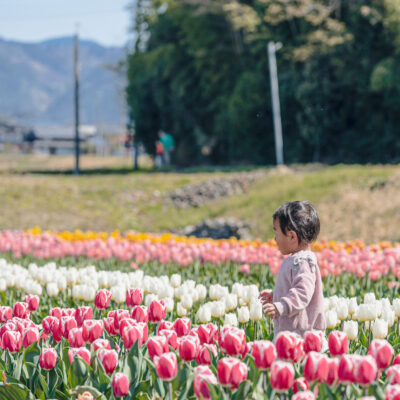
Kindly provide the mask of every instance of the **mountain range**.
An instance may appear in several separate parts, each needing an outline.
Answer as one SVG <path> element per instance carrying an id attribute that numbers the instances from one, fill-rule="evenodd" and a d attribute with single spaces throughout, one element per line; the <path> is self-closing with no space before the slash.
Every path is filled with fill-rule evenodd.
<path id="1" fill-rule="evenodd" d="M 74 84 L 73 61 L 74 37 L 63 37 L 35 43 L 26 43 L 0 39 L 0 117 L 16 119 L 19 123 L 40 124 L 72 124 L 74 120 Z M 92 41 L 83 40 L 79 42 L 80 86 L 80 123 L 85 124 L 104 125 L 111 124 L 126 124 L 126 108 L 124 100 L 124 90 L 126 83 L 123 67 L 117 68 L 117 66 L 123 64 L 126 57 L 126 50 L 121 47 L 105 47 Z"/>

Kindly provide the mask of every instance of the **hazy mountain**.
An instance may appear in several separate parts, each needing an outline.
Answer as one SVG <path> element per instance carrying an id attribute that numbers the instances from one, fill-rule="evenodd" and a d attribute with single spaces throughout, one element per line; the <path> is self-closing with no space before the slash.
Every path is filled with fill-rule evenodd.
<path id="1" fill-rule="evenodd" d="M 0 116 L 11 116 L 23 122 L 64 124 L 73 122 L 73 37 L 64 37 L 36 43 L 25 43 L 0 39 Z M 117 47 L 104 47 L 94 42 L 88 41 L 80 41 L 80 116 L 82 124 L 123 124 L 125 120 L 124 94 L 125 80 L 124 74 L 115 72 L 110 69 L 125 57 L 125 49 Z"/>

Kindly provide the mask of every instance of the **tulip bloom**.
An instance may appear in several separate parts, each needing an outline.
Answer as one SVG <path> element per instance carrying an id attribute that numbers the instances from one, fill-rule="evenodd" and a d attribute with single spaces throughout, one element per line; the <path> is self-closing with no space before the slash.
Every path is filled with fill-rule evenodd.
<path id="1" fill-rule="evenodd" d="M 276 350 L 279 359 L 289 361 L 296 363 L 300 360 L 304 353 L 303 346 L 304 341 L 296 334 L 288 331 L 283 331 L 278 334 L 275 343 Z"/>
<path id="2" fill-rule="evenodd" d="M 41 352 L 39 362 L 40 367 L 45 370 L 50 370 L 54 368 L 56 364 L 57 358 L 57 353 L 55 349 L 53 348 L 44 348 Z"/>
<path id="3" fill-rule="evenodd" d="M 298 392 L 302 391 L 306 391 L 309 389 L 309 385 L 307 381 L 304 377 L 300 377 L 300 378 L 295 379 L 292 387 L 293 394 L 295 394 Z"/>
<path id="4" fill-rule="evenodd" d="M 231 389 L 236 389 L 242 381 L 246 379 L 248 374 L 248 370 L 247 365 L 236 358 L 227 357 L 220 360 L 217 365 L 217 370 L 218 380 L 221 385 L 227 387 Z"/>
<path id="5" fill-rule="evenodd" d="M 110 342 L 106 339 L 96 339 L 91 345 L 92 352 L 94 353 L 98 350 L 102 348 L 111 349 L 111 347 Z"/>
<path id="6" fill-rule="evenodd" d="M 96 308 L 100 310 L 104 310 L 108 308 L 110 303 L 111 297 L 112 296 L 111 292 L 105 289 L 102 289 L 97 292 L 94 302 Z"/>
<path id="7" fill-rule="evenodd" d="M 71 348 L 77 348 L 84 347 L 85 345 L 85 341 L 83 337 L 83 332 L 82 328 L 72 328 L 69 332 L 68 337 L 68 341 L 70 345 Z"/>
<path id="8" fill-rule="evenodd" d="M 13 317 L 18 317 L 24 319 L 29 317 L 29 313 L 28 304 L 24 302 L 18 302 L 14 304 L 13 309 Z"/>
<path id="9" fill-rule="evenodd" d="M 215 376 L 209 367 L 201 365 L 195 368 L 194 371 L 195 376 L 193 382 L 193 388 L 197 399 L 210 399 L 211 397 L 210 390 L 208 384 L 216 385 L 218 383 Z"/>
<path id="10" fill-rule="evenodd" d="M 46 316 L 42 321 L 42 326 L 45 333 L 45 334 L 49 335 L 53 333 L 53 330 L 55 326 L 59 327 L 59 321 L 56 317 L 50 316 Z"/>
<path id="11" fill-rule="evenodd" d="M 308 353 L 304 367 L 303 372 L 305 377 L 308 382 L 312 382 L 316 380 L 320 380 L 322 381 L 326 379 L 328 374 L 328 366 L 327 357 L 323 354 L 317 352 L 311 351 L 313 352 Z"/>
<path id="12" fill-rule="evenodd" d="M 49 314 L 49 316 L 53 316 L 59 319 L 61 318 L 62 314 L 61 308 L 60 307 L 57 307 L 50 309 Z"/>
<path id="13" fill-rule="evenodd" d="M 82 326 L 84 321 L 87 320 L 91 320 L 93 317 L 93 311 L 91 307 L 87 306 L 81 306 L 76 309 L 74 313 L 74 316 L 77 322 L 79 328 L 80 327 Z"/>
<path id="14" fill-rule="evenodd" d="M 210 365 L 211 363 L 211 354 L 215 357 L 217 357 L 217 349 L 215 345 L 211 344 L 204 344 L 200 346 L 198 355 L 197 356 L 196 360 L 199 365 Z"/>
<path id="15" fill-rule="evenodd" d="M 108 317 L 103 319 L 104 327 L 108 334 L 112 336 L 116 335 L 119 332 L 115 329 L 114 322 L 114 318 L 110 317 Z"/>
<path id="16" fill-rule="evenodd" d="M 68 339 L 70 329 L 77 328 L 77 323 L 76 319 L 72 316 L 64 316 L 60 318 L 61 335 L 66 339 Z"/>
<path id="17" fill-rule="evenodd" d="M 356 364 L 355 375 L 355 379 L 358 384 L 364 386 L 368 386 L 377 379 L 377 373 L 378 371 L 375 359 L 372 356 L 368 355 L 360 358 Z"/>
<path id="18" fill-rule="evenodd" d="M 81 348 L 70 348 L 68 351 L 68 355 L 70 364 L 72 364 L 73 360 L 76 355 L 79 355 L 86 363 L 90 365 L 90 354 L 89 350 L 84 347 L 79 347 Z"/>
<path id="19" fill-rule="evenodd" d="M 200 325 L 197 329 L 197 334 L 200 340 L 201 344 L 207 343 L 208 344 L 214 344 L 214 340 L 218 340 L 219 336 L 218 326 L 211 323 L 207 323 L 209 324 L 204 324 Z"/>
<path id="20" fill-rule="evenodd" d="M 292 364 L 284 361 L 277 360 L 272 364 L 271 368 L 270 383 L 272 387 L 275 391 L 280 392 L 280 393 L 285 392 L 290 389 L 293 385 L 295 372 Z"/>
<path id="21" fill-rule="evenodd" d="M 385 400 L 400 400 L 400 385 L 398 384 L 394 384 L 396 385 L 389 385 L 386 387 L 385 396 Z"/>
<path id="22" fill-rule="evenodd" d="M 29 328 L 24 329 L 24 330 L 22 334 L 22 346 L 25 348 L 29 347 L 33 343 L 38 341 L 40 337 L 39 332 L 36 328 L 29 327 Z"/>
<path id="23" fill-rule="evenodd" d="M 116 332 L 119 332 L 119 322 L 126 318 L 130 318 L 129 310 L 119 309 L 118 310 L 117 309 L 113 315 L 114 317 L 114 327 Z"/>
<path id="24" fill-rule="evenodd" d="M 157 300 L 153 300 L 150 304 L 148 309 L 149 311 L 149 321 L 152 322 L 159 322 L 165 319 L 166 313 L 166 308 L 165 304 L 163 300 L 159 301 Z"/>
<path id="25" fill-rule="evenodd" d="M 312 351 L 319 352 L 321 352 L 323 344 L 323 339 L 324 335 L 322 331 L 308 331 L 303 335 L 304 343 L 304 353 L 308 353 Z"/>
<path id="26" fill-rule="evenodd" d="M 158 333 L 159 336 L 164 336 L 166 337 L 168 341 L 168 345 L 172 347 L 175 351 L 178 347 L 178 337 L 177 333 L 173 330 L 163 329 L 164 330 L 159 330 Z"/>
<path id="27" fill-rule="evenodd" d="M 169 352 L 168 341 L 166 337 L 164 336 L 154 336 L 150 337 L 147 343 L 147 347 L 149 354 L 150 357 L 153 361 L 153 357 L 162 355 L 164 353 Z"/>
<path id="28" fill-rule="evenodd" d="M 3 334 L 1 338 L 2 344 L 3 349 L 5 350 L 9 349 L 10 353 L 15 353 L 19 351 L 21 347 L 22 341 L 22 336 L 20 332 L 16 331 L 6 330 Z"/>
<path id="29" fill-rule="evenodd" d="M 175 353 L 170 352 L 161 354 L 160 356 L 155 356 L 153 361 L 155 365 L 157 376 L 163 380 L 168 381 L 172 381 L 177 375 L 178 369 L 177 358 Z"/>
<path id="30" fill-rule="evenodd" d="M 400 384 L 400 366 L 398 365 L 393 365 L 386 370 L 386 376 L 388 381 L 390 385 L 399 384 Z"/>
<path id="31" fill-rule="evenodd" d="M 393 357 L 394 351 L 392 346 L 385 340 L 379 339 L 375 339 L 370 343 L 369 350 L 369 354 L 375 359 L 378 369 L 383 369 L 387 368 L 390 364 Z"/>
<path id="32" fill-rule="evenodd" d="M 112 385 L 113 387 L 113 393 L 115 397 L 122 397 L 126 396 L 129 392 L 129 382 L 128 378 L 124 373 L 118 372 L 113 377 Z"/>
<path id="33" fill-rule="evenodd" d="M 254 341 L 252 345 L 251 354 L 255 360 L 255 364 L 257 368 L 263 371 L 268 370 L 277 357 L 276 349 L 273 343 L 267 340 Z"/>
<path id="34" fill-rule="evenodd" d="M 338 377 L 341 384 L 350 384 L 355 382 L 355 376 L 356 358 L 360 356 L 344 354 L 340 359 L 338 369 Z"/>
<path id="35" fill-rule="evenodd" d="M 185 336 L 189 334 L 191 327 L 191 322 L 189 318 L 183 317 L 185 318 L 177 318 L 174 323 L 173 326 L 173 328 L 179 337 Z"/>
<path id="36" fill-rule="evenodd" d="M 0 323 L 5 323 L 12 318 L 13 311 L 12 311 L 11 307 L 5 306 L 0 306 Z"/>
<path id="37" fill-rule="evenodd" d="M 313 392 L 309 390 L 306 391 L 298 392 L 291 397 L 291 400 L 315 400 L 315 396 Z"/>
<path id="38" fill-rule="evenodd" d="M 395 365 L 400 364 L 400 354 L 398 354 L 394 357 L 392 365 Z"/>
<path id="39" fill-rule="evenodd" d="M 36 311 L 39 306 L 40 300 L 38 296 L 36 295 L 29 295 L 25 297 L 25 303 L 29 304 L 28 305 L 28 310 L 31 311 Z"/>
<path id="40" fill-rule="evenodd" d="M 126 326 L 123 331 L 122 336 L 124 346 L 126 349 L 130 349 L 135 343 L 137 340 L 138 342 L 139 348 L 142 344 L 142 332 L 140 328 L 134 325 L 135 326 Z"/>
<path id="41" fill-rule="evenodd" d="M 118 360 L 118 353 L 114 350 L 103 349 L 99 350 L 98 357 L 104 368 L 106 373 L 108 374 L 112 374 L 117 364 Z"/>
<path id="42" fill-rule="evenodd" d="M 179 346 L 179 354 L 180 358 L 184 361 L 191 361 L 195 360 L 199 352 L 200 348 L 200 341 L 198 337 L 189 335 L 187 336 L 181 337 L 178 342 Z"/>
<path id="43" fill-rule="evenodd" d="M 138 322 L 142 322 L 147 323 L 149 319 L 149 314 L 148 309 L 146 306 L 142 306 L 138 305 L 139 306 L 134 306 L 132 310 L 131 317 L 137 321 Z"/>
<path id="44" fill-rule="evenodd" d="M 329 386 L 332 386 L 338 379 L 339 358 L 333 358 L 331 359 L 327 358 L 328 368 L 328 372 L 325 378 L 321 380 Z"/>
<path id="45" fill-rule="evenodd" d="M 128 307 L 132 307 L 137 306 L 141 304 L 143 299 L 143 291 L 140 289 L 128 289 L 126 292 L 126 303 Z"/>
<path id="46" fill-rule="evenodd" d="M 348 337 L 346 333 L 339 331 L 332 331 L 329 335 L 328 341 L 329 349 L 331 356 L 340 356 L 348 352 Z"/>
<path id="47" fill-rule="evenodd" d="M 103 322 L 100 320 L 94 320 L 90 319 L 83 321 L 82 327 L 83 339 L 85 342 L 89 342 L 92 343 L 99 338 L 103 333 Z"/>

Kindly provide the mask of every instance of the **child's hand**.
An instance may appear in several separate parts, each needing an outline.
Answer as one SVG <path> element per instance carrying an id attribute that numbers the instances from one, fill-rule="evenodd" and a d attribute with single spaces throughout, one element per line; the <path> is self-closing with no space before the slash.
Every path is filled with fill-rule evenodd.
<path id="1" fill-rule="evenodd" d="M 263 310 L 265 315 L 268 316 L 268 315 L 272 318 L 276 318 L 280 315 L 279 314 L 277 311 L 277 310 L 273 304 L 268 303 L 268 304 L 263 305 Z"/>
<path id="2" fill-rule="evenodd" d="M 272 290 L 268 289 L 267 290 L 263 290 L 259 295 L 259 298 L 262 304 L 264 305 L 270 303 L 272 303 L 273 297 Z"/>

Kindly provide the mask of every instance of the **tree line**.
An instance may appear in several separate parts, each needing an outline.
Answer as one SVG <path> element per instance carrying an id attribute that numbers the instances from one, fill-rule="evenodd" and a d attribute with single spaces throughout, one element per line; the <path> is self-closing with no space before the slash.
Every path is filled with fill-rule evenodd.
<path id="1" fill-rule="evenodd" d="M 268 64 L 267 43 L 271 41 L 283 43 L 277 56 L 285 161 L 289 163 L 305 162 L 344 163 L 400 163 L 400 4 L 396 0 L 136 0 L 132 3 L 133 45 L 127 63 L 128 82 L 127 93 L 130 121 L 134 125 L 137 138 L 152 154 L 159 127 L 171 133 L 176 140 L 175 163 L 182 165 L 201 163 L 226 164 L 275 164 L 275 153 Z"/>

